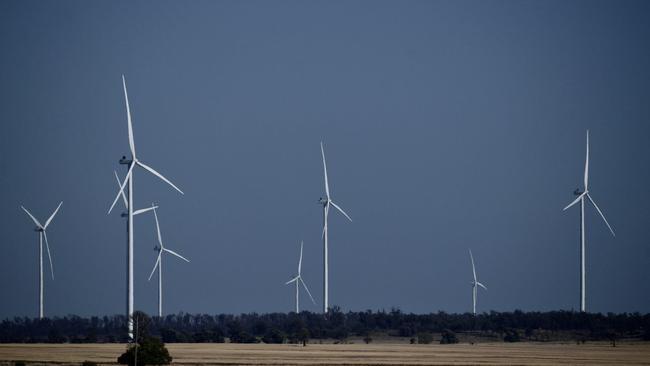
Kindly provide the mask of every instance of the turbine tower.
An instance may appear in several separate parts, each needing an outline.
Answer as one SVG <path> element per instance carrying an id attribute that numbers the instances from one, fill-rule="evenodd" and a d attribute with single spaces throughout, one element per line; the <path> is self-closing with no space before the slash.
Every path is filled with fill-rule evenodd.
<path id="1" fill-rule="evenodd" d="M 157 267 L 158 269 L 158 316 L 162 318 L 162 256 L 163 252 L 166 252 L 176 256 L 185 261 L 189 263 L 190 261 L 184 257 L 177 253 L 171 250 L 164 247 L 162 241 L 158 218 L 156 211 L 157 206 L 152 204 L 152 208 L 153 210 L 156 223 L 157 235 L 159 245 L 154 248 L 158 253 L 157 259 L 148 280 L 150 281 Z"/>
<path id="2" fill-rule="evenodd" d="M 314 304 L 316 304 L 306 284 L 301 276 L 301 269 L 303 249 L 303 243 L 301 240 L 300 253 L 298 268 L 298 274 L 294 278 L 289 281 L 285 283 L 285 286 L 295 281 L 295 289 L 296 311 L 297 315 L 299 312 L 299 283 L 302 283 L 307 293 Z"/>
<path id="3" fill-rule="evenodd" d="M 477 298 L 478 286 L 482 287 L 483 289 L 487 290 L 486 286 L 479 282 L 478 282 L 476 273 L 475 266 L 471 249 L 469 249 L 469 252 L 472 266 L 473 274 L 472 289 L 473 311 L 473 315 L 476 315 L 476 308 Z"/>
<path id="4" fill-rule="evenodd" d="M 321 141 L 321 150 L 323 163 L 326 198 L 320 197 L 319 203 L 323 205 L 323 210 L 324 216 L 322 238 L 323 236 L 324 250 L 324 285 L 323 289 L 324 293 L 323 300 L 323 312 L 327 313 L 329 308 L 328 285 L 328 217 L 330 205 L 334 207 L 342 213 L 348 220 L 352 221 L 352 220 L 343 209 L 333 202 L 330 196 L 326 163 L 323 144 Z"/>
<path id="5" fill-rule="evenodd" d="M 44 316 L 44 289 L 43 266 L 43 238 L 45 242 L 50 265 L 52 279 L 54 279 L 53 266 L 49 245 L 47 237 L 46 230 L 60 208 L 63 202 L 61 201 L 55 210 L 47 220 L 43 226 L 25 207 L 21 206 L 22 209 L 26 212 L 36 225 L 35 231 L 39 232 L 39 317 L 41 320 Z"/>
<path id="6" fill-rule="evenodd" d="M 133 218 L 134 214 L 133 207 L 134 194 L 133 183 L 133 170 L 136 165 L 141 167 L 165 182 L 182 194 L 185 194 L 170 181 L 155 170 L 142 162 L 136 157 L 136 153 L 133 133 L 131 116 L 127 90 L 124 75 L 122 75 L 123 86 L 126 106 L 129 144 L 131 155 L 130 161 L 124 157 L 120 160 L 120 164 L 128 165 L 128 171 L 112 204 L 108 211 L 109 215 L 120 196 L 124 197 L 124 188 L 128 182 L 128 197 L 127 201 L 128 215 L 128 225 L 127 229 L 128 233 L 127 260 L 127 306 L 128 337 L 129 341 L 133 341 L 133 320 L 132 320 L 134 305 L 133 264 L 133 231 L 134 233 Z"/>
<path id="7" fill-rule="evenodd" d="M 562 210 L 564 211 L 579 202 L 581 207 L 580 216 L 580 300 L 580 312 L 586 312 L 586 295 L 585 291 L 586 283 L 586 275 L 585 252 L 586 248 L 585 225 L 585 212 L 586 198 L 591 202 L 604 221 L 613 236 L 615 237 L 615 233 L 602 212 L 589 193 L 588 186 L 589 158 L 589 132 L 587 129 L 586 138 L 586 155 L 584 175 L 584 189 L 581 193 L 578 188 L 574 193 L 578 197 Z"/>

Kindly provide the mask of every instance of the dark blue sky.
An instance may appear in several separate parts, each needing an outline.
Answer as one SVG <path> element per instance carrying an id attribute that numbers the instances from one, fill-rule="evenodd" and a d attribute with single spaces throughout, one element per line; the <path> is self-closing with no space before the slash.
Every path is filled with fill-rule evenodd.
<path id="1" fill-rule="evenodd" d="M 185 190 L 184 197 L 140 169 L 135 176 L 137 207 L 158 202 L 165 245 L 192 259 L 190 264 L 166 258 L 164 312 L 221 313 L 287 311 L 293 309 L 293 287 L 282 285 L 295 272 L 300 240 L 305 240 L 303 275 L 319 303 L 322 299 L 321 207 L 316 202 L 324 192 L 319 142 L 325 142 L 333 198 L 355 219 L 351 224 L 338 214 L 330 219 L 330 302 L 352 310 L 398 307 L 415 312 L 471 310 L 471 270 L 467 249 L 473 250 L 480 279 L 490 290 L 479 294 L 478 310 L 542 310 L 578 308 L 578 209 L 561 212 L 582 182 L 586 128 L 591 129 L 591 192 L 618 234 L 614 239 L 591 207 L 587 216 L 587 306 L 590 311 L 650 311 L 650 172 L 650 67 L 650 7 L 647 2 L 553 1 L 400 1 L 166 2 L 0 1 L 0 220 L 0 317 L 37 314 L 37 236 L 28 217 L 19 208 L 22 203 L 39 218 L 46 218 L 61 200 L 65 201 L 49 232 L 57 279 L 46 281 L 46 315 L 123 313 L 125 309 L 125 238 L 123 218 L 105 214 L 116 192 L 113 170 L 125 171 L 117 162 L 128 150 L 126 119 L 120 75 L 127 77 L 138 156 Z M 146 281 L 155 259 L 154 217 L 136 217 L 136 308 L 153 314 L 156 308 L 156 285 Z M 304 309 L 319 311 L 303 297 Z"/>

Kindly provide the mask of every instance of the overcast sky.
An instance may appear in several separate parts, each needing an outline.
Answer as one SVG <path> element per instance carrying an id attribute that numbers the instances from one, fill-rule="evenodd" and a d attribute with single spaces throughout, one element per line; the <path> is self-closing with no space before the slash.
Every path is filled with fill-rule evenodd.
<path id="1" fill-rule="evenodd" d="M 134 176 L 137 209 L 158 202 L 164 244 L 191 259 L 191 264 L 166 256 L 164 271 L 164 313 L 226 313 L 292 311 L 294 287 L 283 285 L 296 271 L 300 241 L 305 240 L 303 275 L 319 305 L 313 305 L 303 296 L 303 309 L 319 312 L 322 301 L 322 208 L 316 201 L 325 193 L 319 144 L 324 141 L 333 199 L 352 216 L 352 224 L 335 212 L 330 219 L 330 303 L 348 310 L 400 308 L 408 312 L 471 312 L 471 268 L 467 248 L 473 251 L 480 280 L 490 291 L 479 291 L 478 311 L 578 309 L 579 294 L 579 208 L 562 212 L 582 183 L 587 128 L 591 134 L 590 192 L 618 234 L 614 239 L 592 206 L 587 211 L 587 309 L 596 312 L 650 311 L 650 143 L 650 5 L 641 1 L 449 1 L 211 1 L 173 2 L 1 1 L 0 6 L 0 292 L 0 317 L 38 315 L 38 236 L 21 203 L 44 221 L 62 199 L 64 204 L 48 230 L 56 279 L 45 278 L 45 315 L 100 315 L 125 313 L 126 251 L 124 219 L 117 213 L 105 214 L 117 191 L 113 170 L 126 174 L 118 159 L 128 153 L 127 123 L 120 75 L 127 77 L 138 157 L 165 175 L 186 193 L 184 197 L 140 168 Z M 147 215 L 135 217 L 135 308 L 155 314 L 157 285 L 146 280 L 156 259 L 154 217 Z"/>

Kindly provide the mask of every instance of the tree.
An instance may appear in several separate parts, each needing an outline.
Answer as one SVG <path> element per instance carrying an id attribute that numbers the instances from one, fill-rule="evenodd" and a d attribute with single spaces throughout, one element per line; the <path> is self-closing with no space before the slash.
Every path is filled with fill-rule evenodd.
<path id="1" fill-rule="evenodd" d="M 309 341 L 309 337 L 310 335 L 308 329 L 305 327 L 304 327 L 300 329 L 298 333 L 298 340 L 303 343 L 303 347 L 307 345 L 305 344 Z"/>

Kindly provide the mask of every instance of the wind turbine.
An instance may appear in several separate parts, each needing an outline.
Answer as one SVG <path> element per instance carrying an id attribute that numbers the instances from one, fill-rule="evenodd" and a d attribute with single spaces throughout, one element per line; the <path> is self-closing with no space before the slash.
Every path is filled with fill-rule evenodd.
<path id="1" fill-rule="evenodd" d="M 342 213 L 347 218 L 351 221 L 353 221 L 344 210 L 331 200 L 329 189 L 326 163 L 323 144 L 321 141 L 321 150 L 323 163 L 326 198 L 320 197 L 319 203 L 323 205 L 324 219 L 322 236 L 324 245 L 324 295 L 323 312 L 327 313 L 329 308 L 328 285 L 328 217 L 330 205 L 334 207 Z"/>
<path id="2" fill-rule="evenodd" d="M 141 167 L 165 182 L 182 194 L 185 194 L 170 181 L 155 170 L 142 162 L 136 156 L 136 154 L 128 96 L 124 75 L 122 75 L 124 94 L 127 114 L 128 134 L 131 156 L 130 160 L 123 156 L 119 164 L 129 165 L 128 171 L 112 204 L 108 211 L 109 215 L 121 195 L 124 199 L 124 188 L 128 182 L 128 197 L 127 201 L 128 215 L 128 228 L 127 271 L 127 305 L 128 335 L 129 341 L 133 341 L 133 320 L 132 320 L 134 304 L 133 265 L 133 230 L 134 232 L 133 219 L 134 214 L 133 207 L 134 192 L 133 185 L 133 170 L 136 165 Z"/>
<path id="3" fill-rule="evenodd" d="M 296 310 L 295 310 L 298 315 L 299 311 L 299 283 L 302 283 L 307 293 L 314 304 L 316 304 L 306 284 L 301 276 L 301 269 L 303 249 L 303 243 L 301 240 L 300 252 L 300 256 L 298 266 L 298 274 L 294 278 L 289 281 L 285 283 L 285 286 L 295 281 L 296 293 L 295 292 L 296 300 Z"/>
<path id="4" fill-rule="evenodd" d="M 46 231 L 47 228 L 60 208 L 63 202 L 61 201 L 55 210 L 47 220 L 43 226 L 25 207 L 21 206 L 22 209 L 26 212 L 36 225 L 35 231 L 39 232 L 39 318 L 44 318 L 44 290 L 43 267 L 43 238 L 45 242 L 50 265 L 52 279 L 54 279 L 53 267 L 51 255 L 48 241 Z"/>
<path id="5" fill-rule="evenodd" d="M 602 212 L 589 193 L 588 186 L 589 158 L 589 132 L 587 129 L 586 138 L 586 155 L 584 175 L 584 189 L 581 193 L 578 188 L 574 192 L 578 197 L 562 210 L 564 211 L 579 202 L 581 206 L 580 216 L 581 222 L 580 237 L 581 241 L 580 248 L 581 252 L 580 273 L 580 312 L 586 312 L 585 287 L 586 280 L 585 255 L 586 240 L 585 235 L 585 208 L 586 198 L 588 198 L 604 221 L 612 234 L 615 238 L 615 233 Z"/>
<path id="6" fill-rule="evenodd" d="M 473 311 L 473 315 L 476 315 L 476 307 L 477 299 L 478 285 L 487 291 L 487 287 L 481 283 L 477 281 L 477 276 L 475 268 L 475 266 L 471 249 L 469 249 L 469 252 L 472 266 L 473 274 L 472 289 Z"/>
<path id="7" fill-rule="evenodd" d="M 163 252 L 166 252 L 176 256 L 185 261 L 189 263 L 190 261 L 184 257 L 177 253 L 171 250 L 164 247 L 162 241 L 158 218 L 156 211 L 156 206 L 152 204 L 152 208 L 153 210 L 156 223 L 157 234 L 159 246 L 155 246 L 154 250 L 158 251 L 157 259 L 148 280 L 150 281 L 157 267 L 158 269 L 158 316 L 162 318 L 162 256 Z"/>

